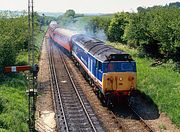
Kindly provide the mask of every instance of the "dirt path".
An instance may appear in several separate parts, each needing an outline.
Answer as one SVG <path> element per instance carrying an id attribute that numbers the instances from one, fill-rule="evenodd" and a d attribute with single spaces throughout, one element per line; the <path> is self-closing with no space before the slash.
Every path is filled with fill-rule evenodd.
<path id="1" fill-rule="evenodd" d="M 44 39 L 42 47 L 41 56 L 39 66 L 40 67 L 38 75 L 38 86 L 37 91 L 38 89 L 38 95 L 36 105 L 36 129 L 40 132 L 48 131 L 49 132 L 54 132 L 56 127 L 56 123 L 54 117 L 55 119 L 55 114 L 53 108 L 52 96 L 51 89 L 50 75 L 49 66 L 48 56 L 45 44 L 46 44 L 46 39 Z"/>

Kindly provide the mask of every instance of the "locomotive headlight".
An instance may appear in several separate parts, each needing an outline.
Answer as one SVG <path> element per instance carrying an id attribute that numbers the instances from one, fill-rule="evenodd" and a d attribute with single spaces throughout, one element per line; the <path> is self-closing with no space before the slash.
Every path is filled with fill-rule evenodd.
<path id="1" fill-rule="evenodd" d="M 124 79 L 121 77 L 118 79 L 121 81 Z"/>

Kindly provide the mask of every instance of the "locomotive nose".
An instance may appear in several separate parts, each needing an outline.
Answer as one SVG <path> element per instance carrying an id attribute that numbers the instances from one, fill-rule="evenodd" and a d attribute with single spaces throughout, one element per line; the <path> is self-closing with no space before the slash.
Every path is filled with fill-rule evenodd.
<path id="1" fill-rule="evenodd" d="M 131 90 L 136 88 L 136 73 L 134 72 L 113 72 L 115 73 L 111 72 L 113 73 L 104 73 L 103 78 L 103 89 L 104 93 L 109 91 L 110 93 L 110 91 L 117 92 L 124 92 L 131 91 Z"/>

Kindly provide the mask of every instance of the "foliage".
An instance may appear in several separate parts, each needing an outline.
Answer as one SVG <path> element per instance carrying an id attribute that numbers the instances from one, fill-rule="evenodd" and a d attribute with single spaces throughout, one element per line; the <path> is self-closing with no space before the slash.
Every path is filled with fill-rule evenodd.
<path id="1" fill-rule="evenodd" d="M 157 56 L 155 57 L 160 57 L 162 56 L 168 58 L 176 58 L 176 53 L 180 52 L 178 51 L 180 46 L 180 37 L 179 39 L 180 33 L 180 16 L 179 11 L 180 13 L 180 8 L 169 8 L 159 7 L 155 7 L 153 8 L 148 9 L 148 11 L 141 11 L 136 14 L 130 16 L 132 16 L 129 24 L 125 30 L 125 32 L 124 36 L 128 42 L 129 43 L 133 43 L 137 46 L 138 46 L 145 52 L 150 55 Z"/>
<path id="2" fill-rule="evenodd" d="M 15 63 L 16 55 L 16 49 L 14 44 L 13 46 L 13 42 L 9 41 L 10 40 L 8 36 L 7 36 L 3 38 L 0 37 L 0 66 L 10 65 L 8 66 L 10 66 L 14 64 Z"/>
<path id="3" fill-rule="evenodd" d="M 93 16 L 89 22 L 88 23 L 86 27 L 86 32 L 91 35 L 97 37 L 98 37 L 102 34 L 104 34 L 106 37 L 108 33 L 108 27 L 110 23 L 111 17 L 111 15 L 105 15 L 103 16 Z"/>
<path id="4" fill-rule="evenodd" d="M 76 14 L 74 10 L 70 9 L 66 11 L 63 15 L 58 17 L 57 19 L 60 25 L 61 26 L 66 27 L 70 27 L 68 26 L 76 22 L 75 20 L 75 16 Z"/>
<path id="5" fill-rule="evenodd" d="M 0 35 L 0 66 L 12 65 L 15 63 L 15 59 L 17 55 L 18 50 L 19 51 L 27 48 L 27 35 L 26 26 L 27 26 L 25 22 L 24 23 L 25 19 L 24 17 L 20 18 L 1 18 L 0 21 L 0 28 L 1 26 Z M 10 61 L 7 61 L 8 60 Z"/>
<path id="6" fill-rule="evenodd" d="M 66 17 L 73 17 L 73 19 L 75 15 L 75 11 L 71 9 L 70 9 L 66 11 L 64 15 Z"/>
<path id="7" fill-rule="evenodd" d="M 2 81 L 1 79 L 0 86 L 0 131 L 7 131 L 11 132 L 14 131 L 16 132 L 21 131 L 23 132 L 28 131 L 28 126 L 26 122 L 27 121 L 28 111 L 28 103 L 25 92 L 25 87 L 27 87 L 26 81 L 24 76 L 16 75 L 12 75 L 8 76 L 4 76 L 4 79 L 7 81 Z"/>
<path id="8" fill-rule="evenodd" d="M 122 12 L 120 13 L 116 13 L 112 19 L 111 20 L 110 24 L 108 28 L 108 37 L 110 41 L 113 41 L 124 42 L 123 35 L 124 35 L 124 31 L 126 26 L 129 22 L 129 13 Z"/>
<path id="9" fill-rule="evenodd" d="M 89 22 L 88 24 L 89 28 L 88 26 L 89 29 L 87 30 L 92 30 L 93 33 L 99 32 L 97 31 L 102 29 L 106 32 L 104 33 L 107 33 L 109 24 L 110 24 L 110 20 L 111 20 L 109 16 L 100 16 L 102 17 L 97 16 L 93 16 Z"/>
<path id="10" fill-rule="evenodd" d="M 10 12 L 0 12 L 0 28 L 1 26 L 0 33 L 0 67 L 3 66 L 14 65 L 15 63 L 16 57 L 17 57 L 19 52 L 22 51 L 27 51 L 28 47 L 28 38 L 29 40 L 28 33 L 28 21 L 27 16 L 26 14 L 19 16 L 15 15 Z M 39 25 L 38 21 L 39 17 L 36 12 L 35 14 L 35 33 L 37 33 L 37 26 Z"/>

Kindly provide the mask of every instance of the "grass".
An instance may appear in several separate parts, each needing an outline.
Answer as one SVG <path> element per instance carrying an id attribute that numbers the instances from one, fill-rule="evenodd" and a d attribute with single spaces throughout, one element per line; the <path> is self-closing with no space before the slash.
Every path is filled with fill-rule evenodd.
<path id="1" fill-rule="evenodd" d="M 25 92 L 27 85 L 26 81 L 24 76 L 22 75 L 16 74 L 18 75 L 14 75 L 4 76 L 4 80 L 1 80 L 0 85 L 0 131 L 11 132 L 15 131 L 16 132 L 23 132 L 28 131 L 27 119 L 28 111 L 28 102 L 27 97 Z"/>
<path id="2" fill-rule="evenodd" d="M 119 43 L 111 43 L 109 42 L 107 43 L 117 48 L 125 51 L 131 54 L 136 61 L 137 65 L 137 89 L 138 89 L 143 92 L 147 95 L 151 97 L 154 102 L 158 105 L 158 107 L 161 112 L 165 112 L 178 127 L 180 127 L 180 77 L 180 73 L 173 70 L 173 65 L 170 63 L 163 64 L 155 67 L 150 66 L 154 61 L 153 59 L 147 58 L 139 58 L 137 54 L 139 53 L 136 49 L 132 49 L 125 45 L 123 45 Z"/>
<path id="3" fill-rule="evenodd" d="M 28 130 L 28 126 L 27 122 L 28 116 L 28 101 L 26 93 L 27 86 L 28 88 L 26 77 L 21 73 L 17 73 L 19 74 L 12 74 L 4 75 L 0 75 L 0 132 L 27 132 Z M 40 47 L 43 37 L 44 33 L 42 32 L 36 36 L 35 46 L 36 45 L 35 59 L 35 63 L 38 63 L 38 59 L 40 55 Z M 27 65 L 28 63 L 28 53 L 25 51 L 22 52 L 21 51 L 16 59 L 16 65 Z"/>

